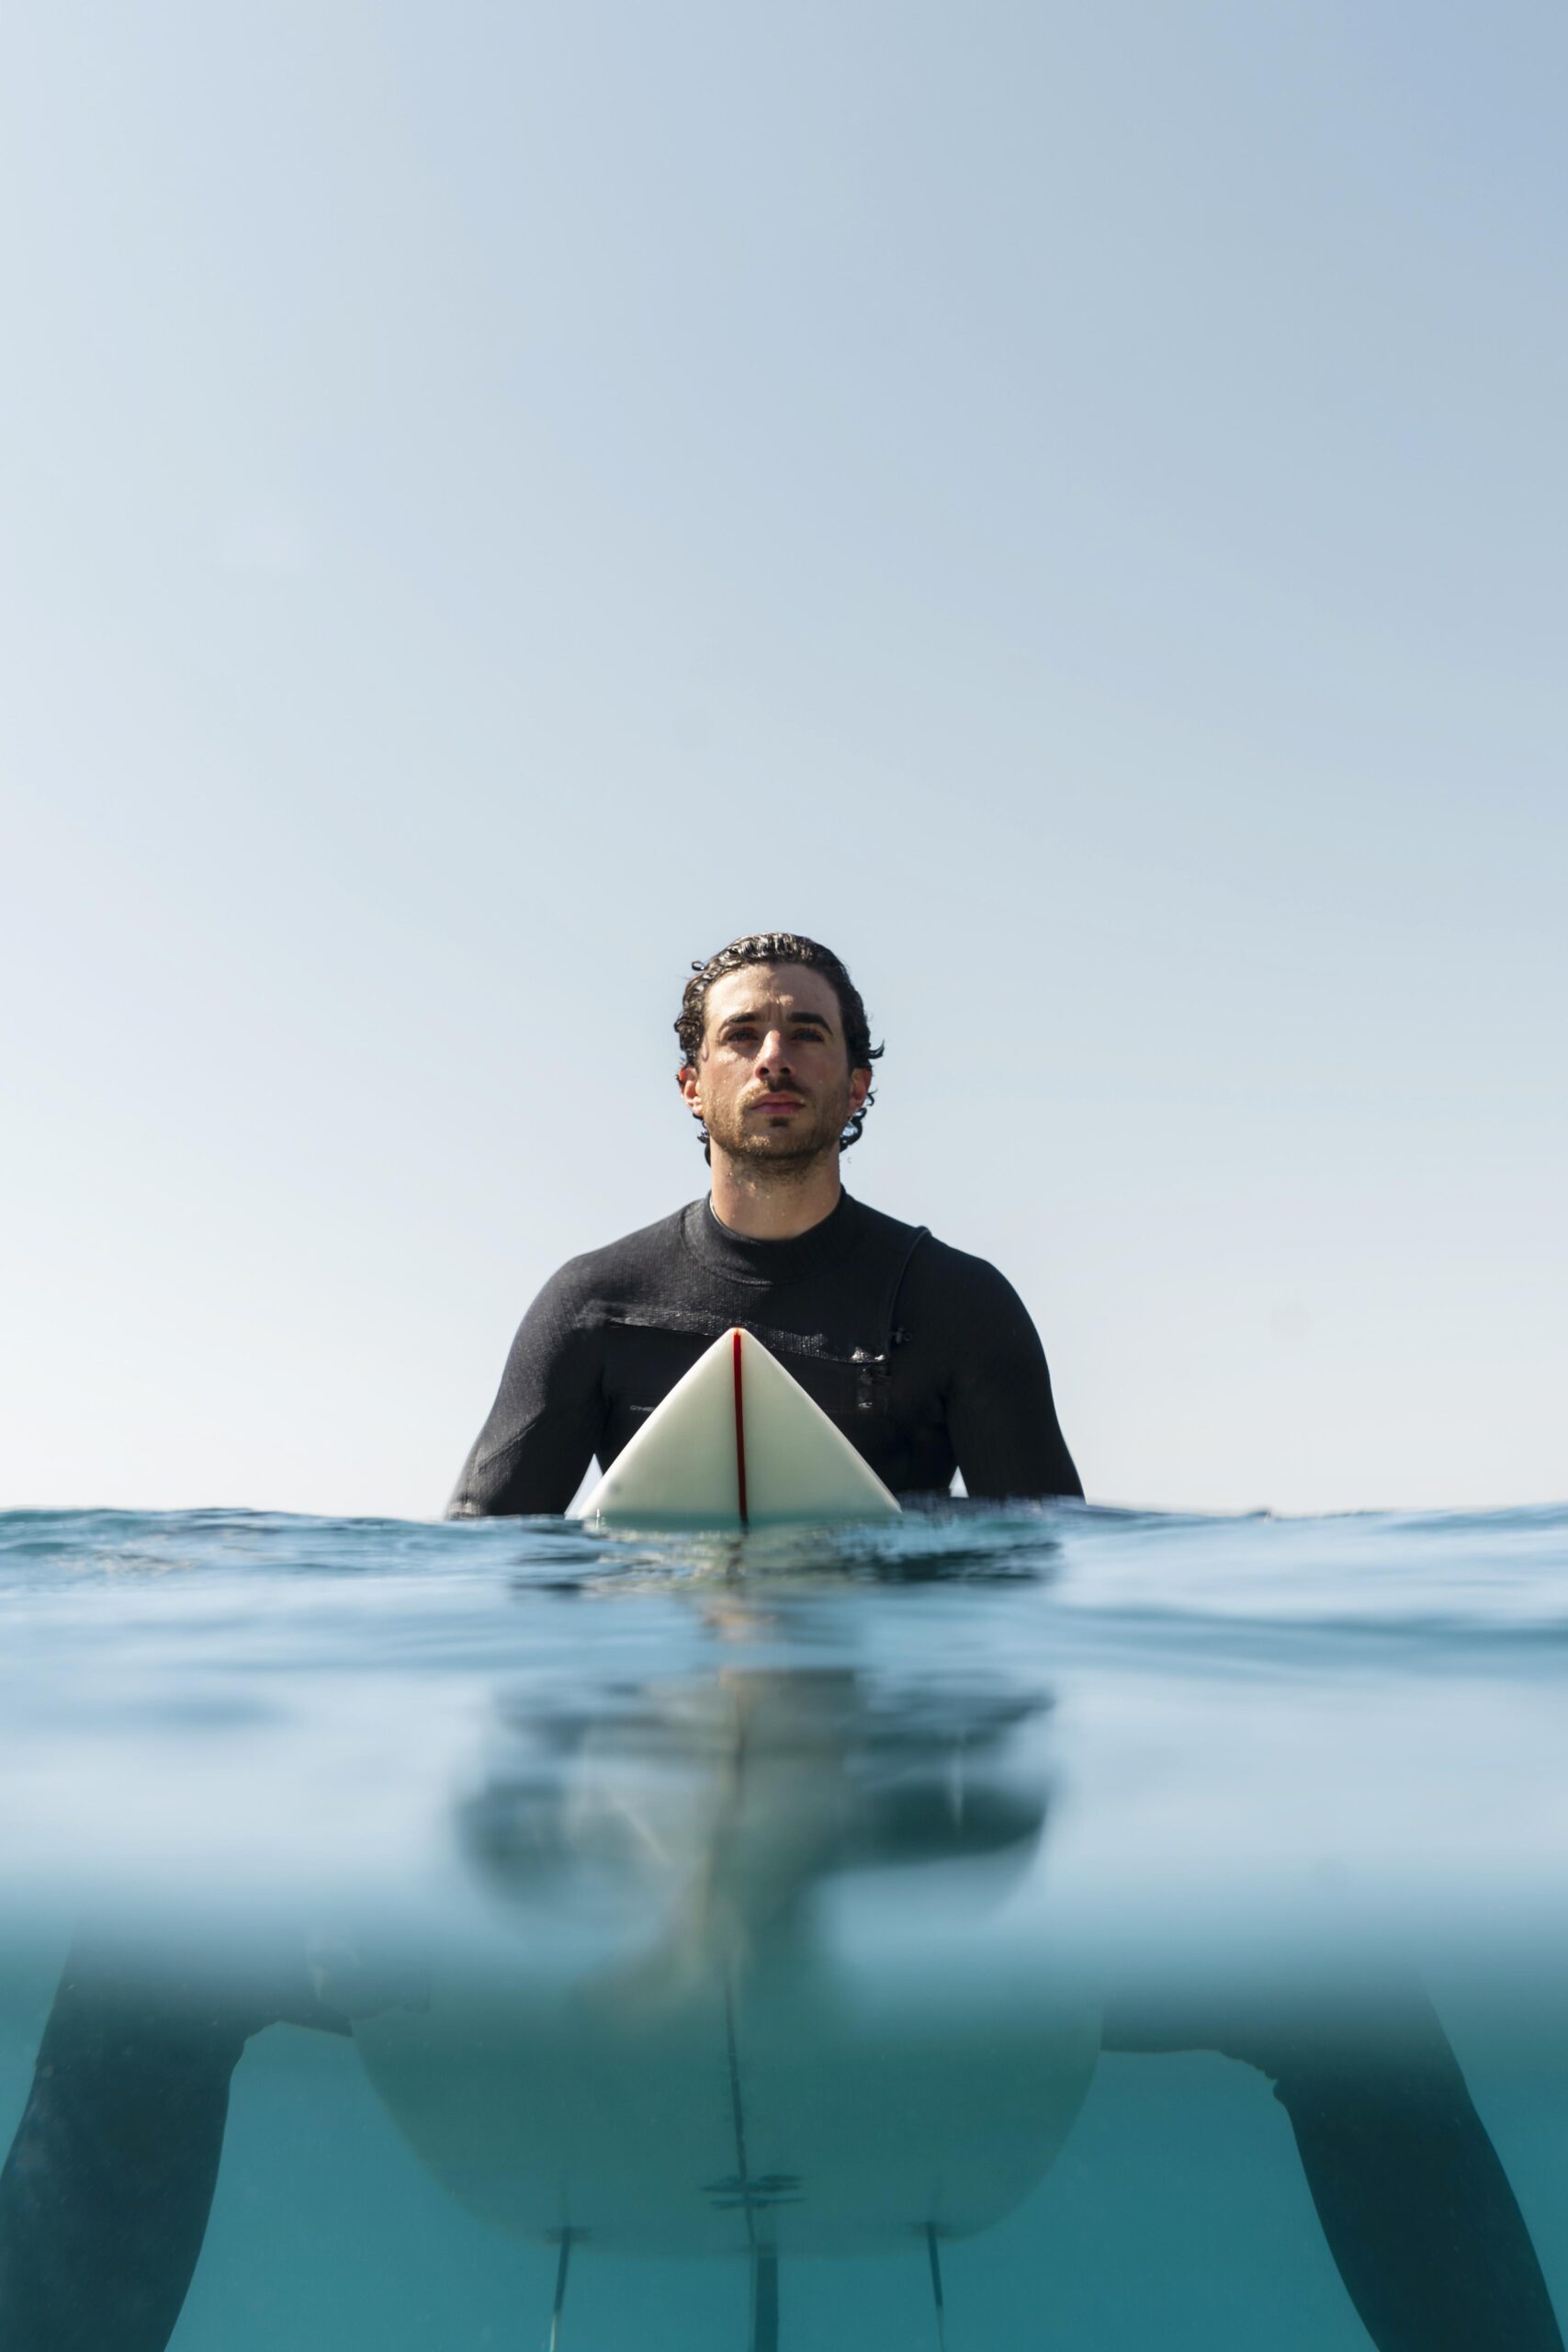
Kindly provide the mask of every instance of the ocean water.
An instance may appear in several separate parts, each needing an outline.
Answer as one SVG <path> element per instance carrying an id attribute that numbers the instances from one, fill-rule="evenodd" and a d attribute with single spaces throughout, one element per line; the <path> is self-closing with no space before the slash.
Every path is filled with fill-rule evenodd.
<path id="1" fill-rule="evenodd" d="M 168 2333 L 138 2300 L 151 2276 L 177 2305 L 206 2206 L 197 2140 L 220 2138 L 192 2072 L 241 2047 L 200 2256 L 171 2339 L 181 2352 L 815 2352 L 886 2347 L 1437 2352 L 1551 2345 L 1568 2301 L 1568 1510 L 1274 1521 L 952 1504 L 874 1530 L 634 1540 L 544 1521 L 433 1525 L 237 1513 L 16 1512 L 0 1521 L 0 2146 L 21 2133 L 0 2190 L 0 2312 L 8 2352 L 152 2345 Z"/>

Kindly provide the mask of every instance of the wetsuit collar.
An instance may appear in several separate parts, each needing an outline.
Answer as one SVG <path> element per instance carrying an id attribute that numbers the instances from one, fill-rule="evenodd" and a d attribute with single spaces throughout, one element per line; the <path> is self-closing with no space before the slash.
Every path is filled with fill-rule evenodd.
<path id="1" fill-rule="evenodd" d="M 840 1260 L 855 1243 L 863 1223 L 863 1213 L 847 1193 L 842 1193 L 830 1215 L 798 1236 L 780 1240 L 758 1239 L 738 1234 L 716 1218 L 709 1198 L 691 1204 L 682 1219 L 682 1233 L 688 1247 L 703 1264 L 734 1281 L 769 1287 L 816 1272 Z"/>

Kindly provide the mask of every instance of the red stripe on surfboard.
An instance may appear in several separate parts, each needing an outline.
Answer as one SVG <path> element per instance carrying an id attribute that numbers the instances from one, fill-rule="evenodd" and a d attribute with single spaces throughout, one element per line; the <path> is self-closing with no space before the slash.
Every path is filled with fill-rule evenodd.
<path id="1" fill-rule="evenodd" d="M 749 1525 L 743 1397 L 742 1333 L 738 1328 L 733 1334 L 733 1378 L 739 1509 L 742 1527 Z"/>

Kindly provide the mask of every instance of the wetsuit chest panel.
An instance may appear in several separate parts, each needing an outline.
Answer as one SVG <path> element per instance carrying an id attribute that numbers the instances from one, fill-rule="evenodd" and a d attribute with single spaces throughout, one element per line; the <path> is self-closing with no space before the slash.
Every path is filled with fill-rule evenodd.
<path id="1" fill-rule="evenodd" d="M 701 1356 L 709 1340 L 689 1330 L 663 1330 L 649 1324 L 606 1320 L 603 1336 L 604 1423 L 597 1455 L 602 1467 L 607 1467 L 667 1394 Z"/>
<path id="2" fill-rule="evenodd" d="M 830 1352 L 824 1334 L 791 1332 L 760 1317 L 739 1314 L 710 1318 L 684 1317 L 682 1321 L 700 1328 L 660 1329 L 648 1316 L 630 1322 L 611 1312 L 605 1317 L 603 1339 L 604 1424 L 598 1453 L 602 1467 L 610 1464 L 662 1399 L 722 1331 L 739 1322 L 774 1353 L 825 1413 L 875 1468 L 887 1456 L 893 1433 L 891 1385 L 883 1359 L 869 1347 L 843 1357 Z"/>
<path id="3" fill-rule="evenodd" d="M 845 1197 L 823 1225 L 785 1241 L 751 1241 L 721 1226 L 704 1201 L 563 1267 L 536 1297 L 515 1338 L 495 1403 L 462 1473 L 449 1510 L 460 1515 L 566 1510 L 594 1456 L 606 1468 L 706 1347 L 731 1325 L 741 1325 L 774 1353 L 895 1494 L 944 1492 L 960 1461 L 971 1494 L 1073 1495 L 1082 1491 L 1056 1423 L 1043 1353 L 1022 1304 L 993 1268 Z"/>

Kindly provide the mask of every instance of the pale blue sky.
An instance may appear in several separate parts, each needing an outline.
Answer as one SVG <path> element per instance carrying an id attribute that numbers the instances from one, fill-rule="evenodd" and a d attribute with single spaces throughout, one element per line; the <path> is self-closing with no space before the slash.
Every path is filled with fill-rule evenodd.
<path id="1" fill-rule="evenodd" d="M 689 1197 L 703 1171 L 673 1091 L 671 1022 L 686 963 L 740 929 L 785 924 L 823 935 L 852 962 L 889 1052 L 852 1188 L 1000 1262 L 1034 1309 L 1091 1495 L 1178 1506 L 1506 1503 L 1568 1493 L 1563 625 L 1568 518 L 1563 14 L 1545 5 L 671 6 L 31 4 L 0 31 L 6 1008 L 0 1503 L 216 1503 L 416 1513 L 437 1510 L 488 1400 L 516 1316 L 552 1265 Z"/>

